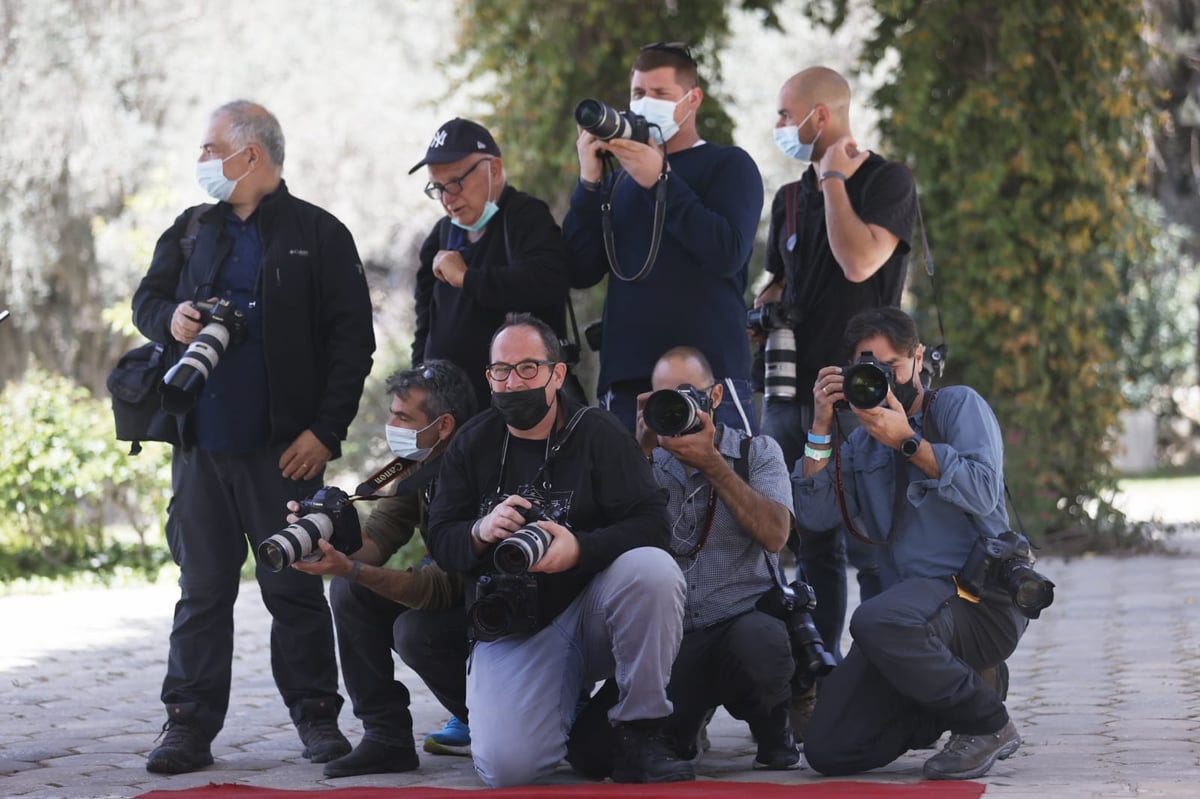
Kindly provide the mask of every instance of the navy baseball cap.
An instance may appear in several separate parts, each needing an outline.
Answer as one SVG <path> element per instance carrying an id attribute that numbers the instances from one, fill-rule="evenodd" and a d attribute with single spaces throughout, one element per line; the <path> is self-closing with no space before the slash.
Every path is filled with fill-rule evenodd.
<path id="1" fill-rule="evenodd" d="M 484 153 L 498 157 L 502 154 L 488 130 L 478 123 L 460 118 L 455 118 L 443 124 L 434 135 L 430 142 L 424 158 L 409 170 L 409 174 L 428 164 L 442 164 L 456 162 L 474 153 Z"/>

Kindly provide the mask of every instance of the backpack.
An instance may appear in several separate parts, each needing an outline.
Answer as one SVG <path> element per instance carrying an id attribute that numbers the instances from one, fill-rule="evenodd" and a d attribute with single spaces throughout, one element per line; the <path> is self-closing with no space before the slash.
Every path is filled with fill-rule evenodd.
<path id="1" fill-rule="evenodd" d="M 111 396 L 117 440 L 131 442 L 129 454 L 136 455 L 142 450 L 141 441 L 159 441 L 176 445 L 181 444 L 178 421 L 162 409 L 158 389 L 169 367 L 163 345 L 148 341 L 123 354 L 105 381 Z M 179 242 L 184 265 L 191 256 L 199 230 L 200 216 L 213 207 L 212 203 L 195 206 L 189 217 L 185 235 Z"/>

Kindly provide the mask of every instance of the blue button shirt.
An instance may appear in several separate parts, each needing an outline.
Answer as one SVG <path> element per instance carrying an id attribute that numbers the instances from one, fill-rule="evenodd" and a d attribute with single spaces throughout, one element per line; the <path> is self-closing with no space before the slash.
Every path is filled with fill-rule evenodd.
<path id="1" fill-rule="evenodd" d="M 234 453 L 244 453 L 262 448 L 269 440 L 269 393 L 264 353 L 261 296 L 259 285 L 263 251 L 255 214 L 243 222 L 230 208 L 224 219 L 224 232 L 233 239 L 233 247 L 217 272 L 212 294 L 235 304 L 247 316 L 246 338 L 235 346 L 231 343 L 206 382 L 196 408 L 195 417 L 198 446 L 204 450 Z"/>

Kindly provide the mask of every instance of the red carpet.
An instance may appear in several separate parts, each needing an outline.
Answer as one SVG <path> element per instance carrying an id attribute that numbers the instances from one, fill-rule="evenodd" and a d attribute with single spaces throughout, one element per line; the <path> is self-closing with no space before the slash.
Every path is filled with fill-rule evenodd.
<path id="1" fill-rule="evenodd" d="M 979 799 L 987 787 L 981 783 L 957 781 L 888 784 L 857 782 L 820 782 L 792 785 L 698 780 L 694 782 L 651 785 L 611 784 L 543 786 L 485 790 L 466 790 L 422 787 L 388 788 L 369 787 L 336 789 L 325 791 L 293 791 L 232 784 L 216 784 L 179 791 L 155 791 L 140 795 L 137 799 L 304 799 L 331 797 L 335 799 L 469 799 L 475 796 L 491 799 L 522 799 L 542 797 L 546 799 L 589 799 L 593 797 L 620 797 L 624 799 L 736 799 L 747 797 L 754 799 L 930 799 Z"/>

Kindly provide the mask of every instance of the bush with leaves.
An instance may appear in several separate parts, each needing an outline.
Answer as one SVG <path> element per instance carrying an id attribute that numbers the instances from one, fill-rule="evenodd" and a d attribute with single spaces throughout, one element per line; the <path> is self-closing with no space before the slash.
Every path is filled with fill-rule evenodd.
<path id="1" fill-rule="evenodd" d="M 164 445 L 149 443 L 139 456 L 128 457 L 128 444 L 116 441 L 109 402 L 91 397 L 90 393 L 67 379 L 30 368 L 22 381 L 10 383 L 0 397 L 0 504 L 6 511 L 0 518 L 0 580 L 84 570 L 110 571 L 120 565 L 153 572 L 165 560 L 160 531 L 169 488 L 169 452 Z M 137 541 L 120 540 L 110 532 L 120 526 L 131 528 Z"/>

